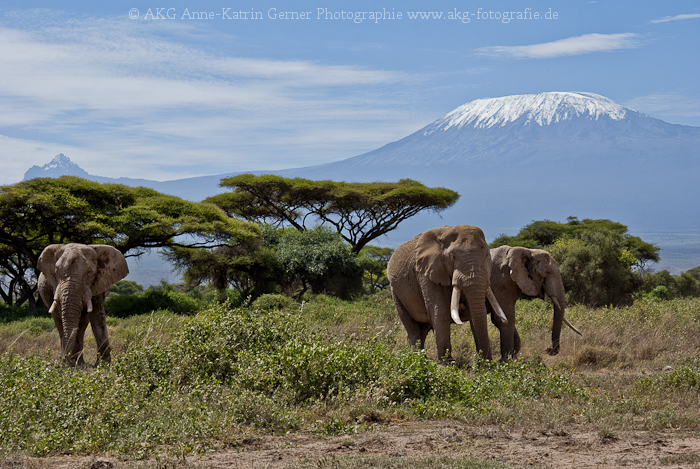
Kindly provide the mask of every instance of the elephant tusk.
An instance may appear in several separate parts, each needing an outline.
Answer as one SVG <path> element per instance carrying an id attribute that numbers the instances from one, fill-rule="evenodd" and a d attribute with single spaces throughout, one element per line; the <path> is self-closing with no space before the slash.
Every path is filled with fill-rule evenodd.
<path id="1" fill-rule="evenodd" d="M 554 305 L 557 309 L 561 310 L 561 306 L 556 297 L 552 296 L 550 296 Z"/>
<path id="2" fill-rule="evenodd" d="M 578 330 L 570 323 L 566 317 L 564 317 L 563 320 L 567 326 L 568 326 L 575 332 L 579 335 L 582 336 L 582 333 Z"/>
<path id="3" fill-rule="evenodd" d="M 492 290 L 489 285 L 487 292 L 487 297 L 496 315 L 500 320 L 503 324 L 507 324 L 508 321 Z"/>
<path id="4" fill-rule="evenodd" d="M 459 302 L 461 294 L 459 289 L 456 285 L 453 288 L 451 300 L 451 316 L 453 321 L 457 324 L 463 324 L 459 316 Z"/>
<path id="5" fill-rule="evenodd" d="M 563 316 L 563 320 L 566 325 L 579 335 L 582 336 L 582 333 L 573 326 L 568 320 L 565 316 Z M 550 297 L 555 307 L 560 310 L 562 309 L 556 297 Z"/>
<path id="6" fill-rule="evenodd" d="M 51 305 L 49 309 L 49 313 L 52 314 L 55 312 L 57 306 L 57 302 L 54 300 Z"/>
<path id="7" fill-rule="evenodd" d="M 91 299 L 88 299 L 87 302 L 87 312 L 90 313 L 93 311 L 93 305 Z"/>

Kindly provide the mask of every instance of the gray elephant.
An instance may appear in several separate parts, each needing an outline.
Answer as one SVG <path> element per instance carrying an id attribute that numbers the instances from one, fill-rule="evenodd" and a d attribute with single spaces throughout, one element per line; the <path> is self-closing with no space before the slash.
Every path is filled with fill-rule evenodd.
<path id="1" fill-rule="evenodd" d="M 565 317 L 566 300 L 564 287 L 558 265 L 550 253 L 544 250 L 519 247 L 501 246 L 490 250 L 491 258 L 491 288 L 508 321 L 504 324 L 492 315 L 492 322 L 500 329 L 501 360 L 506 360 L 517 355 L 521 347 L 521 341 L 515 326 L 515 304 L 521 294 L 542 299 L 547 295 L 552 299 L 554 312 L 552 331 L 552 346 L 546 350 L 548 354 L 555 355 L 559 353 L 562 321 L 577 333 L 582 335 Z"/>
<path id="2" fill-rule="evenodd" d="M 83 355 L 84 335 L 89 322 L 97 343 L 98 355 L 96 365 L 102 360 L 109 363 L 111 356 L 111 350 L 108 339 L 105 310 L 103 305 L 107 290 L 116 282 L 128 275 L 128 266 L 122 253 L 113 247 L 105 245 L 59 244 L 52 244 L 44 249 L 38 260 L 38 267 L 41 272 L 38 282 L 38 289 L 41 297 L 52 316 L 59 333 L 64 361 L 71 366 L 84 365 Z"/>
<path id="3" fill-rule="evenodd" d="M 508 323 L 506 318 L 490 288 L 490 277 L 491 265 L 490 252 L 481 228 L 467 225 L 447 226 L 431 229 L 400 245 L 394 252 L 388 264 L 387 271 L 395 304 L 400 318 L 407 332 L 409 345 L 424 347 L 426 337 L 430 329 L 434 330 L 438 359 L 451 360 L 451 346 L 450 327 L 452 323 L 462 324 L 459 307 L 461 302 L 466 307 L 477 349 L 485 359 L 491 359 L 491 351 L 487 328 L 488 323 L 486 305 L 487 298 L 503 323 Z"/>

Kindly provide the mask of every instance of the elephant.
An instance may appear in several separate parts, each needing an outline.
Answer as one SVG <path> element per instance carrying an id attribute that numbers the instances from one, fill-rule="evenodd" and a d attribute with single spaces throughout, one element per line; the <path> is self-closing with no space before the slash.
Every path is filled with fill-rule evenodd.
<path id="1" fill-rule="evenodd" d="M 463 324 L 460 314 L 460 304 L 464 305 L 471 319 L 470 323 L 477 350 L 487 360 L 491 359 L 490 341 L 488 336 L 486 298 L 505 324 L 507 320 L 490 288 L 491 257 L 482 229 L 468 225 L 434 227 L 400 245 L 391 256 L 387 268 L 393 299 L 400 319 L 405 327 L 410 345 L 424 348 L 426 336 L 430 330 L 434 330 L 438 358 L 443 362 L 452 360 L 450 328 L 452 323 Z"/>
<path id="2" fill-rule="evenodd" d="M 503 361 L 516 357 L 521 347 L 521 341 L 515 326 L 515 304 L 521 294 L 542 299 L 547 295 L 552 299 L 554 312 L 552 331 L 552 346 L 546 350 L 549 355 L 559 354 L 562 321 L 580 336 L 581 334 L 568 320 L 565 316 L 566 303 L 564 286 L 558 265 L 549 252 L 539 249 L 532 249 L 521 247 L 501 246 L 490 250 L 491 260 L 491 288 L 508 321 L 503 323 L 497 319 L 491 310 L 492 321 L 500 331 L 501 357 Z"/>
<path id="3" fill-rule="evenodd" d="M 98 355 L 95 367 L 102 361 L 109 363 L 111 359 L 111 350 L 108 339 L 104 301 L 108 289 L 116 282 L 128 275 L 128 266 L 122 253 L 114 247 L 105 245 L 72 244 L 53 244 L 46 247 L 40 255 L 37 266 L 41 272 L 38 281 L 38 289 L 41 297 L 53 318 L 60 336 L 62 356 L 66 364 L 73 366 L 84 365 L 83 355 L 84 335 L 89 321 L 96 340 Z"/>

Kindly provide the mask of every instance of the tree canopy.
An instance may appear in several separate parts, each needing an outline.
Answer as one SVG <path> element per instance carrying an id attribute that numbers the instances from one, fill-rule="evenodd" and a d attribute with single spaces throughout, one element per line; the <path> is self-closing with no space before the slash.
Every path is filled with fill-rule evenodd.
<path id="1" fill-rule="evenodd" d="M 605 305 L 629 304 L 640 287 L 647 262 L 660 260 L 657 246 L 627 233 L 626 225 L 606 219 L 589 219 L 579 220 L 575 217 L 569 217 L 566 223 L 560 223 L 549 220 L 535 221 L 525 227 L 515 236 L 501 235 L 491 243 L 491 248 L 503 245 L 519 246 L 549 250 L 558 263 L 569 301 L 583 304 L 594 307 Z"/>
<path id="2" fill-rule="evenodd" d="M 70 176 L 58 178 L 40 178 L 0 187 L 0 275 L 13 280 L 4 282 L 3 287 L 33 294 L 35 287 L 30 287 L 31 277 L 37 275 L 36 266 L 39 255 L 47 245 L 57 243 L 110 244 L 128 256 L 139 255 L 149 248 L 176 246 L 208 246 L 231 243 L 257 243 L 261 231 L 255 225 L 227 217 L 223 211 L 211 204 L 190 202 L 143 187 L 134 188 L 117 184 L 102 184 Z M 12 298 L 12 290 L 3 290 L 3 299 Z"/>
<path id="3" fill-rule="evenodd" d="M 584 233 L 599 232 L 607 232 L 620 237 L 623 246 L 635 259 L 633 263 L 640 271 L 644 271 L 648 262 L 656 262 L 660 260 L 659 254 L 660 248 L 652 243 L 645 242 L 640 238 L 627 233 L 628 229 L 626 225 L 606 219 L 587 219 L 579 220 L 575 217 L 569 217 L 566 223 L 561 223 L 549 220 L 535 221 L 522 228 L 518 234 L 514 236 L 502 234 L 491 243 L 489 247 L 494 248 L 502 245 L 519 246 L 535 249 L 542 249 L 554 244 L 558 240 L 567 238 L 580 239 Z"/>
<path id="4" fill-rule="evenodd" d="M 569 302 L 582 304 L 592 307 L 631 304 L 634 294 L 641 285 L 641 276 L 631 270 L 635 257 L 625 249 L 624 240 L 619 234 L 609 231 L 583 231 L 580 237 L 574 238 L 562 237 L 547 248 L 558 263 Z"/>
<path id="5" fill-rule="evenodd" d="M 190 288 L 205 282 L 222 293 L 224 289 L 232 287 L 241 292 L 242 297 L 250 295 L 256 298 L 259 294 L 281 291 L 290 296 L 299 297 L 310 289 L 314 293 L 326 293 L 336 296 L 347 297 L 361 289 L 363 271 L 360 259 L 351 252 L 350 245 L 329 227 L 319 226 L 302 231 L 291 228 L 282 229 L 267 224 L 262 226 L 262 243 L 258 248 L 250 250 L 225 246 L 212 249 L 171 248 L 166 251 L 166 256 L 184 274 L 184 278 Z"/>
<path id="6" fill-rule="evenodd" d="M 429 188 L 416 181 L 405 179 L 392 183 L 353 183 L 330 181 L 315 181 L 299 178 L 287 178 L 271 175 L 257 176 L 250 173 L 222 179 L 220 185 L 234 190 L 229 193 L 225 193 L 206 199 L 222 208 L 232 217 L 261 222 L 270 222 L 282 226 L 291 226 L 302 232 L 319 223 L 332 226 L 352 247 L 352 251 L 357 254 L 367 244 L 374 239 L 393 230 L 403 221 L 424 210 L 442 211 L 452 206 L 460 198 L 457 192 L 444 188 Z"/>

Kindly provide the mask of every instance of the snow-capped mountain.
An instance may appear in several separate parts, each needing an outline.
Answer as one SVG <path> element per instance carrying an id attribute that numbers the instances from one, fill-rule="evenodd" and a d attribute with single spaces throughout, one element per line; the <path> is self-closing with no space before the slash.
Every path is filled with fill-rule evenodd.
<path id="1" fill-rule="evenodd" d="M 520 95 L 476 100 L 463 105 L 411 135 L 373 151 L 332 165 L 342 164 L 346 171 L 354 167 L 381 164 L 415 166 L 446 164 L 467 165 L 472 169 L 478 167 L 491 170 L 500 165 L 531 165 L 534 161 L 547 162 L 565 160 L 567 165 L 574 161 L 584 161 L 601 156 L 619 162 L 630 157 L 641 158 L 691 154 L 700 142 L 700 128 L 670 124 L 622 106 L 602 96 L 590 93 L 551 92 L 534 95 Z"/>
<path id="2" fill-rule="evenodd" d="M 607 118 L 617 121 L 622 120 L 630 109 L 624 107 L 605 97 L 591 93 L 559 92 L 519 95 L 496 98 L 478 99 L 459 107 L 426 128 L 423 132 L 427 135 L 441 130 L 446 131 L 453 127 L 460 129 L 466 127 L 481 129 L 507 125 L 511 123 L 520 122 L 523 126 L 532 125 L 541 126 L 581 117 L 596 120 L 600 118 Z"/>
<path id="3" fill-rule="evenodd" d="M 38 177 L 59 177 L 65 175 L 71 175 L 86 178 L 90 175 L 75 163 L 70 160 L 67 156 L 62 153 L 60 153 L 53 158 L 50 162 L 41 167 L 34 165 L 24 174 L 24 180 L 32 179 Z"/>
<path id="4" fill-rule="evenodd" d="M 179 184 L 175 181 L 169 181 L 163 182 L 141 179 L 123 178 L 112 178 L 94 175 L 90 174 L 84 170 L 77 164 L 71 161 L 69 157 L 62 153 L 54 157 L 51 161 L 43 166 L 39 166 L 35 165 L 25 172 L 23 180 L 28 180 L 40 177 L 46 177 L 57 178 L 63 176 L 75 176 L 101 183 L 116 183 L 134 187 L 139 186 L 151 187 L 162 192 L 180 196 L 193 200 L 200 200 L 206 196 L 201 197 L 195 188 L 194 194 L 185 191 L 185 195 L 179 193 L 174 189 Z M 193 187 L 191 183 L 186 186 Z"/>

